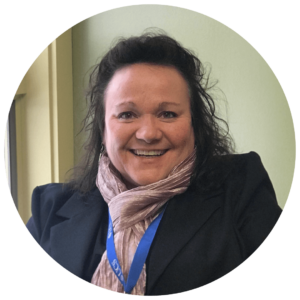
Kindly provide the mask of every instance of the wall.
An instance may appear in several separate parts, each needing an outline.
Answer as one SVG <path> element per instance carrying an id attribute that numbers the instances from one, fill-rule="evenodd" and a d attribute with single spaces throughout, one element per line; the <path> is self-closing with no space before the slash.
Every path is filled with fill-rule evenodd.
<path id="1" fill-rule="evenodd" d="M 151 5 L 141 5 L 121 8 L 102 13 L 86 20 L 73 27 L 73 68 L 74 114 L 74 132 L 78 134 L 85 111 L 85 103 L 84 96 L 89 74 L 93 65 L 100 61 L 101 57 L 109 49 L 111 42 L 122 36 L 140 35 L 148 27 L 157 27 L 163 29 L 172 37 L 181 42 L 183 46 L 194 51 L 201 61 L 212 68 L 211 76 L 213 80 L 218 79 L 220 91 L 215 91 L 215 96 L 218 100 L 217 105 L 223 117 L 227 119 L 239 153 L 253 151 L 259 153 L 272 181 L 281 207 L 285 204 L 290 188 L 293 175 L 295 159 L 295 145 L 293 125 L 289 108 L 283 92 L 273 72 L 260 55 L 245 40 L 230 29 L 216 21 L 203 15 L 187 10 L 169 6 Z M 76 163 L 81 153 L 80 147 L 85 139 L 85 134 L 76 137 L 74 153 Z"/>
<path id="2" fill-rule="evenodd" d="M 17 167 L 18 201 L 18 209 L 22 219 L 26 223 L 31 215 L 31 197 L 33 189 L 37 186 L 53 182 L 63 182 L 65 178 L 65 173 L 74 165 L 73 154 L 73 106 L 72 83 L 72 62 L 71 31 L 70 29 L 50 44 L 34 62 L 26 74 L 19 88 L 15 97 L 16 127 Z"/>

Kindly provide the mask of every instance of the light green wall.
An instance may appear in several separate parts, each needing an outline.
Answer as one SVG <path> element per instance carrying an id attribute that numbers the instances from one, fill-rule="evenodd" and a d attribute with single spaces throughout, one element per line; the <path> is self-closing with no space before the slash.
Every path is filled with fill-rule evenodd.
<path id="1" fill-rule="evenodd" d="M 212 69 L 212 78 L 218 80 L 218 86 L 224 94 L 215 90 L 216 97 L 221 100 L 217 104 L 223 116 L 227 119 L 239 153 L 253 151 L 259 153 L 272 181 L 281 207 L 285 204 L 290 188 L 293 176 L 295 157 L 295 143 L 293 125 L 288 105 L 282 89 L 272 71 L 261 56 L 241 37 L 233 31 L 215 20 L 195 12 L 170 6 L 152 5 L 140 5 L 121 8 L 99 14 L 80 23 L 73 27 L 73 75 L 74 97 L 74 129 L 76 134 L 80 129 L 81 123 L 85 113 L 85 103 L 84 92 L 87 87 L 88 75 L 92 66 L 99 61 L 109 48 L 112 41 L 121 36 L 139 35 L 146 29 L 150 27 L 157 27 L 164 30 L 172 37 L 181 42 L 183 46 L 195 52 L 202 62 L 210 64 Z M 80 154 L 80 146 L 84 140 L 84 133 L 76 138 L 75 145 L 75 161 L 78 161 Z M 226 95 L 227 105 L 222 100 Z"/>

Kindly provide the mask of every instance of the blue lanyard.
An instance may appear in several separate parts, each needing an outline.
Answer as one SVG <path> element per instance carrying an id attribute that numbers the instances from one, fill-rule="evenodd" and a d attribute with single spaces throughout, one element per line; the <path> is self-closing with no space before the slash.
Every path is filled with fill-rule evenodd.
<path id="1" fill-rule="evenodd" d="M 109 225 L 107 235 L 106 245 L 107 251 L 107 256 L 112 269 L 123 286 L 125 293 L 130 294 L 136 283 L 139 277 L 151 246 L 153 240 L 162 217 L 165 210 L 166 205 L 163 210 L 159 215 L 150 225 L 145 232 L 140 242 L 139 243 L 131 265 L 126 283 L 116 254 L 114 242 L 113 225 L 110 214 L 109 215 Z"/>

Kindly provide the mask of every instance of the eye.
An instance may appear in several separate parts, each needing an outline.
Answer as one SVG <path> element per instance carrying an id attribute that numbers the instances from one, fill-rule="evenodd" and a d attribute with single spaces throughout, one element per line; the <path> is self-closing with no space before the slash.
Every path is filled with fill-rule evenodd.
<path id="1" fill-rule="evenodd" d="M 177 117 L 177 114 L 173 112 L 169 111 L 165 111 L 161 113 L 161 117 L 166 118 L 173 118 Z"/>
<path id="2" fill-rule="evenodd" d="M 130 119 L 134 118 L 134 116 L 132 112 L 123 112 L 118 115 L 118 119 L 124 119 L 122 120 Z"/>

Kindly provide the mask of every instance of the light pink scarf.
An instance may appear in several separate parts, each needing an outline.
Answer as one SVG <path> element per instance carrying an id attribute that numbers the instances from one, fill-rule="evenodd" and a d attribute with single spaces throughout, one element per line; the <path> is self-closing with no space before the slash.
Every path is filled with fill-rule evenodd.
<path id="1" fill-rule="evenodd" d="M 189 185 L 195 159 L 195 149 L 186 159 L 176 166 L 173 169 L 167 178 L 145 186 L 141 186 L 128 190 L 123 182 L 119 173 L 111 163 L 106 153 L 100 158 L 96 184 L 108 205 L 111 216 L 113 222 L 115 247 L 117 255 L 125 280 L 127 280 L 129 271 L 137 246 L 143 235 L 148 227 L 158 214 L 162 206 L 171 198 L 178 194 L 185 192 Z M 92 278 L 91 283 L 110 290 L 124 293 L 123 287 L 111 268 L 105 251 L 97 268 Z M 145 263 L 143 269 L 135 287 L 130 294 L 139 295 L 145 295 L 146 274 Z"/>

